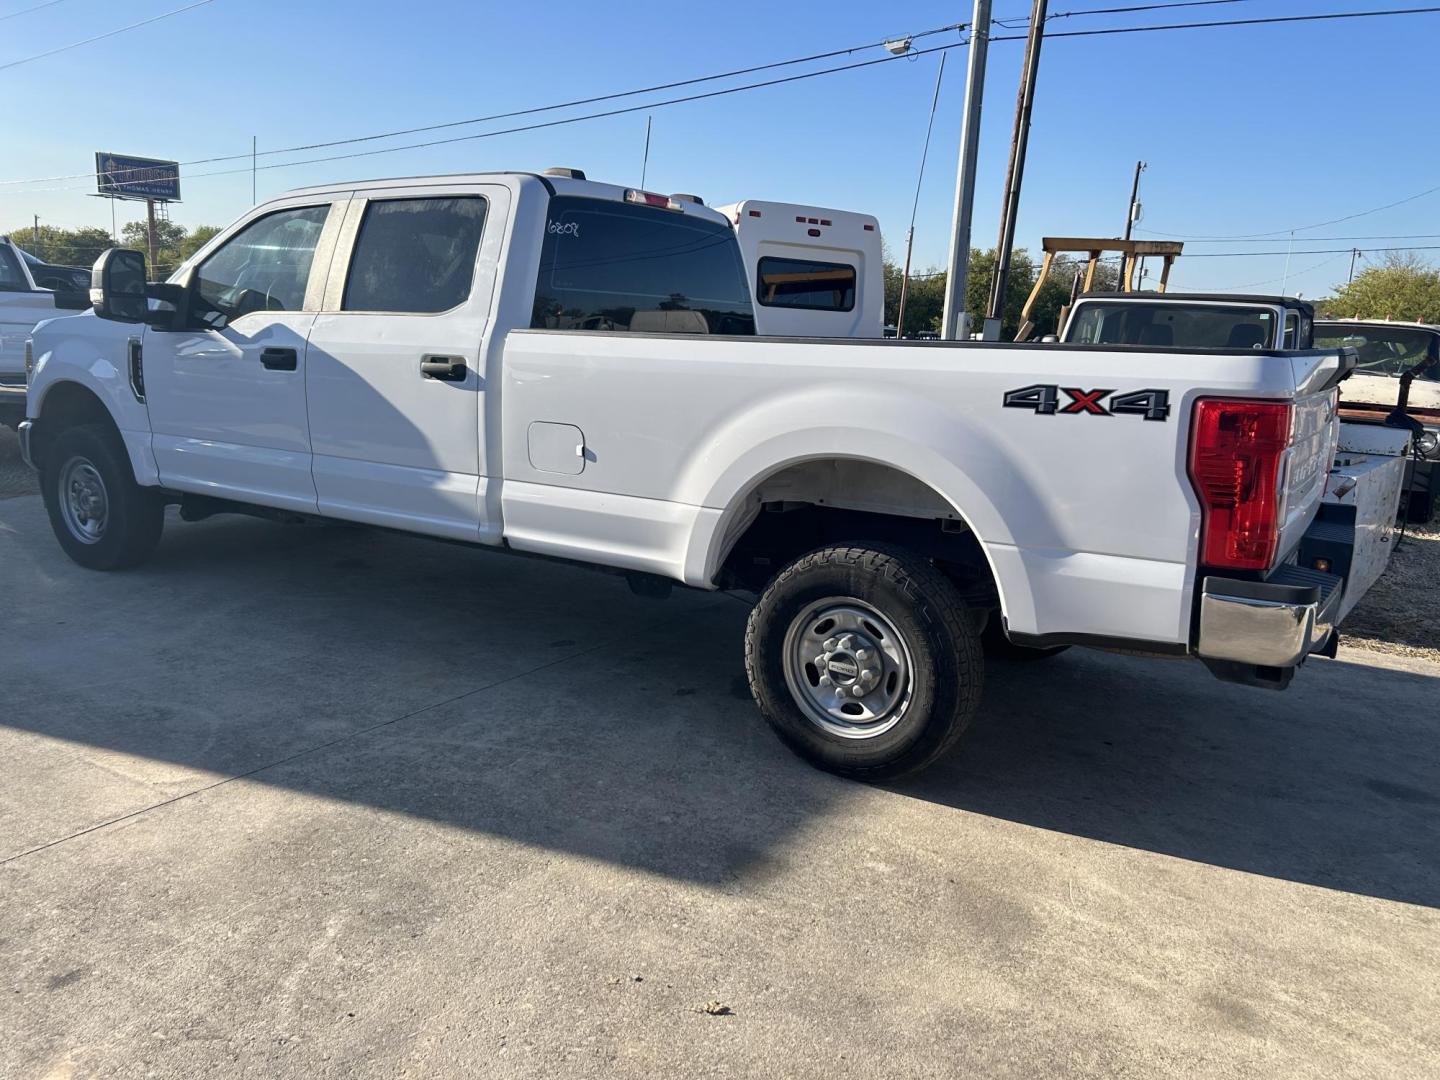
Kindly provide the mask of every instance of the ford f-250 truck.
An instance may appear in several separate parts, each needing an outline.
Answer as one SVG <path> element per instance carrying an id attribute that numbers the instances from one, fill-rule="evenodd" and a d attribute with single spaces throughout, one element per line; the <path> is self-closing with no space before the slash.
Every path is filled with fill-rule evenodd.
<path id="1" fill-rule="evenodd" d="M 892 777 L 927 765 L 957 741 L 979 707 L 986 622 L 1035 656 L 1071 643 L 1201 659 L 1221 678 L 1280 688 L 1311 652 L 1332 650 L 1340 577 L 1297 565 L 1336 443 L 1335 386 L 1354 359 L 1344 351 L 1137 350 L 1085 346 L 763 338 L 755 335 L 750 287 L 730 222 L 698 202 L 563 176 L 504 173 L 350 183 L 297 191 L 251 210 L 161 283 L 147 284 L 139 252 L 109 251 L 94 268 L 94 312 L 48 321 L 33 334 L 22 450 L 38 470 L 55 537 L 75 562 L 100 570 L 135 565 L 156 550 L 168 502 L 189 519 L 220 511 L 340 519 L 617 568 L 643 582 L 758 591 L 743 646 L 752 691 L 765 718 L 788 745 L 820 767 L 865 780 Z"/>

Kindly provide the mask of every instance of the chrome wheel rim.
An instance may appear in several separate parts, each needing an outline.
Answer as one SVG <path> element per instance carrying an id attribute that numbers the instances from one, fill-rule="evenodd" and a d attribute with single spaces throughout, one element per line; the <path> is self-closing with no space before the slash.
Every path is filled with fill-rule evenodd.
<path id="1" fill-rule="evenodd" d="M 96 544 L 103 538 L 108 520 L 108 495 L 101 475 L 90 461 L 82 457 L 75 457 L 66 462 L 59 475 L 59 504 L 67 529 L 79 541 L 86 544 Z"/>
<path id="2" fill-rule="evenodd" d="M 911 701 L 914 664 L 909 645 L 889 620 L 870 604 L 851 597 L 832 597 L 811 603 L 796 616 L 786 632 L 783 648 L 784 672 L 790 693 L 809 720 L 828 734 L 851 739 L 874 738 L 892 729 L 901 720 Z"/>

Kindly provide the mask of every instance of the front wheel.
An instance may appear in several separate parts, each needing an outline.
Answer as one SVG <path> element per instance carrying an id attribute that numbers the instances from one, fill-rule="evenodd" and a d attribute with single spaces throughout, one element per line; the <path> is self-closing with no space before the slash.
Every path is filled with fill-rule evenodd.
<path id="1" fill-rule="evenodd" d="M 859 780 L 886 781 L 921 769 L 953 748 L 978 710 L 983 676 L 983 658 L 972 620 L 952 583 L 928 561 L 902 548 L 876 547 L 828 547 L 799 558 L 776 577 L 751 613 L 746 632 L 746 665 L 752 692 L 767 722 L 793 751 L 822 769 Z"/>
<path id="2" fill-rule="evenodd" d="M 74 561 L 90 569 L 111 570 L 135 566 L 149 558 L 158 544 L 163 527 L 164 505 L 156 492 L 136 484 L 123 444 L 112 430 L 100 425 L 85 425 L 64 429 L 46 446 L 42 462 L 42 492 L 50 523 L 61 546 Z"/>

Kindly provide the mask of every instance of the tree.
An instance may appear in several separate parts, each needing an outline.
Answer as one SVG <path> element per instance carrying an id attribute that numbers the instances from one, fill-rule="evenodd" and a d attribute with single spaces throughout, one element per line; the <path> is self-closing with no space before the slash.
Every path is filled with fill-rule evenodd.
<path id="1" fill-rule="evenodd" d="M 905 333 L 940 329 L 947 278 L 946 270 L 931 269 L 920 273 L 912 273 L 907 294 Z M 1002 317 L 1002 338 L 1012 340 L 1018 328 L 1020 312 L 1034 282 L 1035 267 L 1025 248 L 1013 251 Z M 972 249 L 967 280 L 966 308 L 973 328 L 979 329 L 987 305 L 996 262 L 995 250 Z M 885 316 L 887 324 L 894 324 L 898 313 L 899 292 L 903 274 L 899 267 L 887 262 L 885 266 L 886 292 Z"/>
<path id="2" fill-rule="evenodd" d="M 37 232 L 33 227 L 16 230 L 10 234 L 12 241 L 23 249 L 51 264 L 85 267 L 92 265 L 102 252 L 114 246 L 109 233 L 100 228 L 88 227 L 72 230 L 42 225 Z"/>
<path id="3" fill-rule="evenodd" d="M 1331 317 L 1348 318 L 1390 319 L 1440 324 L 1440 269 L 1426 262 L 1414 253 L 1388 252 L 1379 264 L 1367 267 L 1348 284 L 1337 286 L 1334 297 L 1317 302 L 1321 313 Z"/>
<path id="4" fill-rule="evenodd" d="M 221 228 L 217 226 L 201 225 L 194 228 L 179 246 L 178 251 L 181 260 L 187 259 L 207 243 L 220 232 Z"/>

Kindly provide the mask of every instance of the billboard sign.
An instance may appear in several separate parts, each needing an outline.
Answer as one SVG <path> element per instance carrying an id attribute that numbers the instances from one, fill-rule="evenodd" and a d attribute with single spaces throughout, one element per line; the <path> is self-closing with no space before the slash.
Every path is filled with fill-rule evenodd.
<path id="1" fill-rule="evenodd" d="M 98 194 L 102 196 L 131 199 L 152 199 L 166 201 L 180 201 L 179 168 L 178 162 L 121 155 L 105 152 L 96 152 L 96 170 Z"/>

